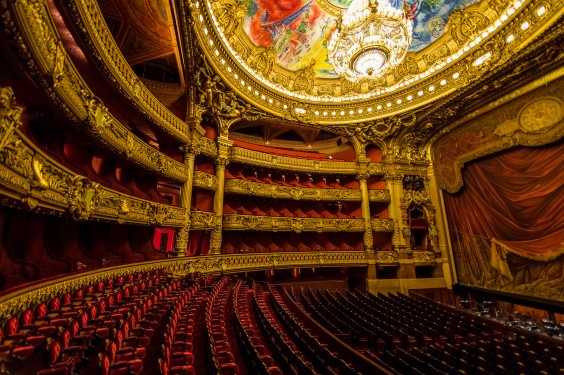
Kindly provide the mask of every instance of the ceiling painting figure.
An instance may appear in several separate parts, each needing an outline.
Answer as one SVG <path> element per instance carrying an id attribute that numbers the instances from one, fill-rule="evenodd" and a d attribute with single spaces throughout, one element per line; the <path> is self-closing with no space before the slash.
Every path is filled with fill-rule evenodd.
<path id="1" fill-rule="evenodd" d="M 337 19 L 323 8 L 328 2 L 331 6 L 346 9 L 353 0 L 285 0 L 281 1 L 267 0 L 243 0 L 247 7 L 247 11 L 243 27 L 246 34 L 255 45 L 261 47 L 273 47 L 276 52 L 279 65 L 291 71 L 296 71 L 310 66 L 311 62 L 315 61 L 313 68 L 318 78 L 339 78 L 338 74 L 334 70 L 328 59 L 327 45 L 336 27 Z M 409 51 L 416 52 L 421 50 L 443 35 L 450 15 L 453 11 L 462 9 L 470 5 L 477 3 L 481 0 L 406 0 L 410 13 L 409 18 L 414 21 L 413 38 Z M 401 10 L 402 0 L 389 0 L 390 5 Z"/>

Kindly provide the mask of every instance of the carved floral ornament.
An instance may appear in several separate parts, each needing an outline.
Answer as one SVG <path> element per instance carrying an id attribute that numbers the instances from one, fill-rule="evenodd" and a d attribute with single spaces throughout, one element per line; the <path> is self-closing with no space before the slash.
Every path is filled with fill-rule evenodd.
<path id="1" fill-rule="evenodd" d="M 365 231 L 364 219 L 324 219 L 273 217 L 266 217 L 239 215 L 225 215 L 223 218 L 223 230 L 240 230 L 263 231 L 290 231 L 298 233 L 305 232 L 361 232 Z M 375 219 L 374 230 L 379 231 L 389 231 L 393 230 L 393 221 L 390 219 Z"/>
<path id="2" fill-rule="evenodd" d="M 404 63 L 382 80 L 368 80 L 354 84 L 342 79 L 321 79 L 310 74 L 311 69 L 306 65 L 295 71 L 288 70 L 273 61 L 273 53 L 266 48 L 255 48 L 235 17 L 244 3 L 236 0 L 222 1 L 187 1 L 185 13 L 191 14 L 195 34 L 210 64 L 234 90 L 243 93 L 244 99 L 271 113 L 286 117 L 299 117 L 300 121 L 324 124 L 347 124 L 372 120 L 407 111 L 465 86 L 470 82 L 480 79 L 482 66 L 498 64 L 494 55 L 498 53 L 506 59 L 519 53 L 531 40 L 531 36 L 557 20 L 557 13 L 552 10 L 558 7 L 557 0 L 505 1 L 483 1 L 453 12 L 448 21 L 447 32 L 429 46 L 415 53 L 408 53 Z M 487 44 L 499 35 L 500 45 Z M 292 105 L 296 102 L 309 102 L 308 107 Z M 512 33 L 515 38 L 509 43 L 503 38 Z M 525 20 L 528 27 L 520 27 Z"/>

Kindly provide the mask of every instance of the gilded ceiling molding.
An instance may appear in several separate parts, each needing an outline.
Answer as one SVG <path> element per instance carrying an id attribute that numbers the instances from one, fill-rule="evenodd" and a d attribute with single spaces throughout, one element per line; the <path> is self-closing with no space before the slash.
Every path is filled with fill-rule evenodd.
<path id="1" fill-rule="evenodd" d="M 108 27 L 96 0 L 64 0 L 65 5 L 76 24 L 76 29 L 81 35 L 81 40 L 85 42 L 89 52 L 94 58 L 89 61 L 96 63 L 106 75 L 108 79 L 122 96 L 130 102 L 158 128 L 181 142 L 187 142 L 189 134 L 189 125 L 181 120 L 163 105 L 145 86 L 135 73 L 121 52 L 108 28 Z"/>
<path id="2" fill-rule="evenodd" d="M 78 175 L 55 162 L 48 156 L 43 154 L 33 143 L 16 129 L 21 125 L 20 117 L 23 109 L 14 106 L 13 90 L 9 87 L 0 87 L 0 193 L 4 198 L 4 204 L 35 211 L 47 212 L 62 216 L 69 216 L 79 221 L 94 220 L 112 221 L 123 224 L 150 225 L 172 227 L 184 226 L 185 209 L 166 205 L 136 198 L 104 187 L 83 176 Z"/>
<path id="3" fill-rule="evenodd" d="M 120 276 L 131 274 L 143 273 L 160 269 L 166 269 L 169 276 L 180 277 L 197 272 L 203 274 L 216 274 L 235 273 L 273 269 L 324 267 L 367 267 L 366 252 L 362 251 L 332 251 L 330 252 L 296 252 L 240 254 L 174 258 L 165 260 L 126 264 L 104 268 L 99 268 L 52 279 L 5 294 L 0 297 L 0 320 L 4 321 L 12 316 L 19 316 L 20 312 L 28 308 L 33 308 L 38 304 L 67 292 L 71 292 L 95 283 L 101 280 L 114 279 Z"/>
<path id="4" fill-rule="evenodd" d="M 223 230 L 230 230 L 265 231 L 273 232 L 280 231 L 290 231 L 298 233 L 303 232 L 364 232 L 365 228 L 364 219 L 359 218 L 355 219 L 296 218 L 242 215 L 224 215 L 223 220 Z M 379 219 L 384 221 L 387 219 Z"/>
<path id="5" fill-rule="evenodd" d="M 214 212 L 210 212 L 191 210 L 190 213 L 190 223 L 191 221 L 190 230 L 211 230 L 216 228 L 218 223 L 218 216 Z"/>
<path id="6" fill-rule="evenodd" d="M 228 3 L 188 0 L 181 3 L 192 16 L 194 32 L 209 62 L 235 92 L 243 98 L 266 112 L 312 124 L 337 124 L 345 126 L 350 124 L 379 119 L 393 115 L 410 111 L 466 88 L 468 84 L 482 80 L 483 71 L 491 65 L 497 64 L 500 58 L 509 59 L 515 56 L 560 17 L 563 12 L 558 0 L 527 0 L 515 3 L 496 0 L 483 1 L 452 13 L 444 35 L 420 52 L 409 53 L 404 62 L 393 73 L 382 79 L 353 84 L 345 80 L 314 78 L 312 83 L 308 68 L 292 72 L 273 64 L 266 78 L 262 72 L 253 72 L 252 66 L 264 67 L 270 65 L 258 62 L 265 51 L 254 47 L 242 29 L 226 38 L 222 38 L 219 28 L 211 18 L 211 14 L 215 14 L 215 19 L 230 12 L 226 7 Z"/>
<path id="7" fill-rule="evenodd" d="M 200 171 L 194 171 L 193 180 L 193 186 L 196 187 L 211 191 L 215 191 L 217 188 L 217 177 L 214 175 Z"/>
<path id="8" fill-rule="evenodd" d="M 143 141 L 111 115 L 100 99 L 95 96 L 82 79 L 65 50 L 50 16 L 47 4 L 42 2 L 29 5 L 25 1 L 15 3 L 10 6 L 5 2 L 0 4 L 4 12 L 3 23 L 5 32 L 12 42 L 12 47 L 37 83 L 54 103 L 56 103 L 69 120 L 82 131 L 86 130 L 91 137 L 97 140 L 99 144 L 148 171 L 179 182 L 185 182 L 187 174 L 186 166 L 160 152 Z"/>
<path id="9" fill-rule="evenodd" d="M 564 137 L 564 78 L 538 89 L 471 120 L 451 131 L 435 142 L 433 152 L 439 187 L 446 190 L 450 193 L 455 193 L 463 186 L 463 182 L 461 169 L 469 162 L 485 156 L 517 146 L 537 146 L 549 144 Z"/>

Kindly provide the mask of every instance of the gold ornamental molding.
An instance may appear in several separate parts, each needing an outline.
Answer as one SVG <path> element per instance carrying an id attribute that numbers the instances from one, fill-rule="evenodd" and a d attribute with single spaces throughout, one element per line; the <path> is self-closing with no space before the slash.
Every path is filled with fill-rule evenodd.
<path id="1" fill-rule="evenodd" d="M 238 147 L 231 147 L 230 152 L 230 161 L 275 169 L 314 173 L 339 174 L 343 174 L 352 175 L 357 174 L 358 170 L 356 162 L 347 162 L 325 161 L 301 159 L 269 154 Z"/>
<path id="2" fill-rule="evenodd" d="M 298 233 L 303 232 L 364 232 L 365 228 L 364 219 L 339 219 L 295 218 L 260 216 L 240 215 L 224 215 L 223 220 L 223 230 L 230 230 L 265 231 L 269 232 L 286 231 L 290 231 Z"/>
<path id="3" fill-rule="evenodd" d="M 190 230 L 211 230 L 216 228 L 219 221 L 218 216 L 214 212 L 196 211 L 192 210 L 190 213 Z"/>
<path id="4" fill-rule="evenodd" d="M 394 251 L 377 251 L 374 253 L 376 264 L 381 265 L 399 265 L 399 256 L 398 252 Z"/>
<path id="5" fill-rule="evenodd" d="M 311 67 L 305 67 L 295 72 L 284 69 L 276 63 L 276 57 L 270 49 L 255 47 L 240 27 L 243 2 L 235 1 L 186 0 L 181 2 L 181 15 L 191 18 L 189 22 L 193 24 L 193 30 L 207 60 L 236 93 L 260 109 L 281 117 L 299 119 L 302 123 L 317 124 L 339 124 L 344 126 L 355 123 L 378 119 L 413 110 L 442 98 L 481 79 L 485 71 L 492 70 L 507 61 L 513 59 L 541 33 L 557 22 L 564 12 L 560 0 L 517 0 L 511 1 L 485 0 L 452 13 L 444 34 L 429 46 L 416 53 L 408 53 L 403 63 L 391 73 L 379 80 L 367 80 L 354 84 L 344 79 L 319 79 Z"/>
<path id="6" fill-rule="evenodd" d="M 14 315 L 19 316 L 20 312 L 28 308 L 34 308 L 38 303 L 46 301 L 53 297 L 82 288 L 102 280 L 114 279 L 118 277 L 130 274 L 143 273 L 165 268 L 169 277 L 177 278 L 198 272 L 202 274 L 221 274 L 274 269 L 323 267 L 367 267 L 366 251 L 351 251 L 347 252 L 335 251 L 333 252 L 297 252 L 242 254 L 186 257 L 147 262 L 133 263 L 104 268 L 100 268 L 53 279 L 16 290 L 0 297 L 0 320 L 3 321 Z"/>
<path id="7" fill-rule="evenodd" d="M 189 126 L 169 110 L 148 90 L 132 69 L 121 52 L 108 28 L 97 1 L 89 0 L 67 1 L 65 4 L 77 26 L 76 30 L 81 33 L 81 40 L 85 41 L 88 49 L 94 57 L 91 61 L 97 64 L 122 95 L 133 104 L 156 126 L 182 143 L 186 143 L 189 139 Z"/>
<path id="8" fill-rule="evenodd" d="M 381 219 L 375 218 L 377 219 L 371 219 L 371 227 L 373 231 L 378 232 L 394 232 L 394 223 L 393 219 Z"/>
<path id="9" fill-rule="evenodd" d="M 564 78 L 560 78 L 525 95 L 471 120 L 451 131 L 435 142 L 433 149 L 433 157 L 435 162 L 439 187 L 446 190 L 450 193 L 455 193 L 463 186 L 462 169 L 465 164 L 482 157 L 518 146 L 536 146 L 545 145 L 556 141 L 564 137 Z M 564 70 L 560 69 L 561 75 Z"/>
<path id="10" fill-rule="evenodd" d="M 184 208 L 170 206 L 132 197 L 104 187 L 83 176 L 78 175 L 55 162 L 48 156 L 43 154 L 33 143 L 17 130 L 21 123 L 20 118 L 22 109 L 13 105 L 14 99 L 11 87 L 0 87 L 0 194 L 3 198 L 3 203 L 30 210 L 40 211 L 69 216 L 79 221 L 94 220 L 102 220 L 128 224 L 180 227 L 184 225 L 186 212 Z"/>
<path id="11" fill-rule="evenodd" d="M 69 120 L 82 131 L 86 130 L 91 137 L 97 140 L 99 144 L 148 171 L 179 182 L 186 182 L 187 166 L 165 155 L 141 140 L 109 113 L 101 100 L 97 98 L 82 79 L 68 55 L 59 36 L 49 12 L 48 5 L 43 2 L 18 1 L 18 2 L 0 2 L 4 31 L 10 39 L 13 48 L 37 83 L 54 103 L 56 103 Z"/>
<path id="12" fill-rule="evenodd" d="M 218 148 L 216 143 L 212 140 L 208 138 L 204 137 L 200 137 L 199 141 L 198 142 L 198 151 L 203 154 L 204 154 L 213 158 L 216 158 L 218 155 Z"/>
<path id="13" fill-rule="evenodd" d="M 211 191 L 215 191 L 217 188 L 217 177 L 214 175 L 200 171 L 194 171 L 193 178 L 193 186 L 196 187 Z"/>
<path id="14" fill-rule="evenodd" d="M 432 265 L 436 264 L 436 254 L 432 251 L 424 251 L 414 250 L 412 254 L 412 260 L 415 265 Z M 440 258 L 440 253 L 439 256 Z"/>

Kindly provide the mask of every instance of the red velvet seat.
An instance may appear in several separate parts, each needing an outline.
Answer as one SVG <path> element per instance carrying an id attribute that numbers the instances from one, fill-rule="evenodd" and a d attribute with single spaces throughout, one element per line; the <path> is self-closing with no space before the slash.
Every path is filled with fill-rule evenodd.
<path id="1" fill-rule="evenodd" d="M 165 359 L 161 358 L 158 359 L 160 373 L 163 375 L 194 375 L 195 371 L 193 367 L 189 365 L 173 367 L 169 367 Z"/>

